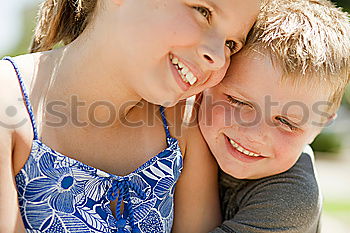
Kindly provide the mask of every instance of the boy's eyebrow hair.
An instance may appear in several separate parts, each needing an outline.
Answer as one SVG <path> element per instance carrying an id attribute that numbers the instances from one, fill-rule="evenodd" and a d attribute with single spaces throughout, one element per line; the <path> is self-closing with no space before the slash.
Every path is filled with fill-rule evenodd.
<path id="1" fill-rule="evenodd" d="M 224 89 L 228 91 L 229 92 L 230 92 L 231 89 L 233 89 L 240 94 L 243 98 L 248 99 L 245 101 L 251 102 L 247 100 L 249 99 L 247 94 L 243 92 L 242 94 L 241 88 L 237 88 L 233 86 L 229 86 L 222 83 L 219 84 L 223 87 L 224 87 Z M 227 93 L 229 94 L 231 93 Z"/>
<path id="2" fill-rule="evenodd" d="M 293 119 L 298 120 L 302 120 L 304 118 L 300 115 L 292 114 L 283 114 L 282 116 L 286 117 L 290 120 L 294 122 L 293 123 L 298 125 L 298 122 L 293 121 Z M 292 119 L 290 119 L 291 117 Z"/>

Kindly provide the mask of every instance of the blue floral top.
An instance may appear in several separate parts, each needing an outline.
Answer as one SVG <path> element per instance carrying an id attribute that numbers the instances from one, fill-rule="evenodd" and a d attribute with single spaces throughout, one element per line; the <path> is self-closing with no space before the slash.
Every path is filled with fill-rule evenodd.
<path id="1" fill-rule="evenodd" d="M 173 219 L 173 199 L 175 184 L 178 179 L 182 169 L 182 155 L 177 140 L 170 136 L 163 108 L 160 108 L 166 133 L 168 147 L 145 163 L 127 176 L 121 176 L 113 175 L 92 167 L 59 153 L 44 144 L 39 140 L 31 105 L 21 76 L 17 67 L 12 58 L 6 57 L 3 59 L 10 61 L 15 68 L 29 114 L 32 122 L 34 134 L 30 155 L 24 166 L 15 177 L 18 193 L 18 198 L 23 221 L 27 232 L 68 232 L 72 233 L 109 232 L 153 232 L 158 233 L 171 231 Z M 110 208 L 110 201 L 117 200 L 115 218 Z"/>

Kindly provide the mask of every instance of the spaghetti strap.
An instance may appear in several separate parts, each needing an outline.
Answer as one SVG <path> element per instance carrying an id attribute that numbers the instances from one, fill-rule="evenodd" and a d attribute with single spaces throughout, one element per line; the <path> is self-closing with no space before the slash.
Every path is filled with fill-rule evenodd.
<path id="1" fill-rule="evenodd" d="M 12 57 L 5 57 L 1 60 L 6 60 L 10 62 L 14 68 L 15 71 L 18 78 L 25 103 L 26 106 L 30 117 L 33 129 L 34 135 L 34 140 L 36 140 L 38 139 L 38 135 L 35 121 L 33 112 L 32 107 L 30 103 L 28 95 L 24 84 L 23 79 L 20 72 L 18 67 Z"/>
<path id="2" fill-rule="evenodd" d="M 160 106 L 160 111 L 163 123 L 163 124 L 165 131 L 167 139 L 170 139 L 171 138 L 168 125 L 165 114 L 165 108 L 162 106 Z"/>

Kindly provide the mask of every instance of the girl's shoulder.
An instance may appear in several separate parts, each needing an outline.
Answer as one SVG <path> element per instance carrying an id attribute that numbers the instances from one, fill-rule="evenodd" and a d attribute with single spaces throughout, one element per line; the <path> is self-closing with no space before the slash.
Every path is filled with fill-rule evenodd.
<path id="1" fill-rule="evenodd" d="M 184 156 L 190 147 L 195 147 L 202 148 L 206 149 L 207 146 L 201 133 L 198 122 L 199 106 L 199 100 L 193 103 L 189 103 L 188 101 L 184 100 L 179 102 L 176 106 L 166 109 L 166 114 L 170 132 L 172 137 L 176 138 L 179 142 L 180 147 Z"/>
<path id="2" fill-rule="evenodd" d="M 27 91 L 30 91 L 30 87 L 34 77 L 35 65 L 37 59 L 39 54 L 24 54 L 26 55 L 22 55 L 11 58 L 14 62 L 18 69 L 18 70 L 27 89 Z M 0 60 L 0 81 L 2 85 L 4 81 L 6 83 L 12 84 L 12 87 L 16 88 L 20 88 L 17 75 L 13 65 L 7 60 Z"/>
<path id="3" fill-rule="evenodd" d="M 25 151 L 30 150 L 33 136 L 33 132 L 29 115 L 24 101 L 18 77 L 13 65 L 8 60 L 0 60 L 0 142 L 1 140 L 0 151 L 9 150 L 13 153 L 12 156 L 14 159 L 13 166 L 17 172 L 21 164 L 16 162 L 22 160 L 26 160 Z M 30 80 L 26 79 L 28 71 L 25 67 L 30 65 L 25 63 L 31 57 L 24 57 L 28 55 L 24 55 L 13 59 L 18 67 L 19 67 L 23 77 L 23 81 L 26 87 L 30 85 Z M 21 155 L 15 155 L 17 151 L 21 151 Z"/>
<path id="4" fill-rule="evenodd" d="M 21 88 L 19 81 L 18 75 L 15 70 L 13 65 L 7 60 L 0 60 L 0 117 L 1 123 L 12 125 L 14 122 L 15 126 L 17 121 L 21 118 L 20 113 L 24 113 L 20 110 L 26 110 L 26 108 L 23 100 L 23 96 Z M 35 65 L 29 64 L 32 59 L 29 55 L 24 55 L 17 57 L 13 58 L 18 69 L 21 74 L 22 81 L 28 91 L 30 86 L 32 74 L 29 74 L 29 70 Z"/>

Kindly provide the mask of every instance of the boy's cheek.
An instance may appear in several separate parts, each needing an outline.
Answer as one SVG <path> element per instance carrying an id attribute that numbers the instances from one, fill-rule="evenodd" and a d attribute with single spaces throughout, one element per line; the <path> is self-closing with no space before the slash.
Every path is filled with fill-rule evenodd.
<path id="1" fill-rule="evenodd" d="M 200 109 L 199 122 L 202 127 L 210 128 L 210 130 L 217 131 L 225 127 L 226 112 L 226 108 L 222 103 L 222 102 L 217 101 L 214 103 L 207 101 L 209 102 L 203 102 L 201 107 Z M 205 106 L 202 105 L 205 104 Z"/>
<path id="2" fill-rule="evenodd" d="M 298 159 L 302 152 L 306 144 L 303 139 L 299 138 L 294 140 L 289 140 L 283 137 L 280 137 L 278 141 L 274 143 L 274 150 L 275 158 L 274 158 L 276 162 L 275 167 L 281 171 L 278 172 L 283 172 L 291 168 L 295 163 Z"/>

